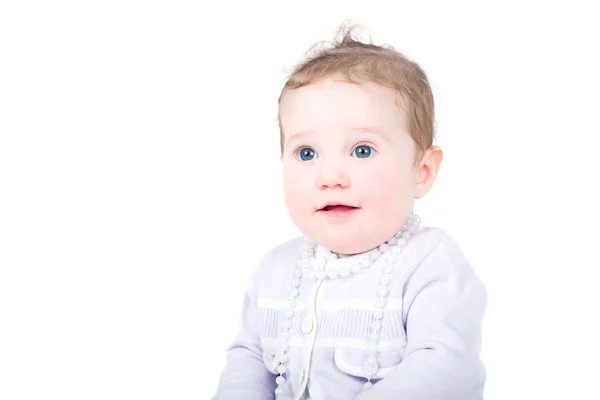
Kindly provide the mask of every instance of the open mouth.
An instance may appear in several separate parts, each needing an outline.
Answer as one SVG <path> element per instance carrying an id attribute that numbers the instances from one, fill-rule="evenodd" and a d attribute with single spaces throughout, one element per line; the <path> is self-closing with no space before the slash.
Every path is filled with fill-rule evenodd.
<path id="1" fill-rule="evenodd" d="M 359 207 L 355 207 L 341 204 L 336 204 L 338 205 L 328 205 L 320 209 L 319 211 L 348 211 L 356 209 Z"/>
<path id="2" fill-rule="evenodd" d="M 331 217 L 346 217 L 351 215 L 357 210 L 361 208 L 359 207 L 351 206 L 343 204 L 330 204 L 323 207 L 318 210 L 318 214 L 325 215 Z"/>

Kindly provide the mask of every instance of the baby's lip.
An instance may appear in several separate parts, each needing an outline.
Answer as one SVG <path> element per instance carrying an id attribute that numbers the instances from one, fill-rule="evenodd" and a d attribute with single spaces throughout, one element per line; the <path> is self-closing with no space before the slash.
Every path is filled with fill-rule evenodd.
<path id="1" fill-rule="evenodd" d="M 321 207 L 316 210 L 319 211 L 326 211 L 332 208 L 339 207 L 343 207 L 347 208 L 356 209 L 361 208 L 359 207 L 343 203 L 335 202 L 330 202 L 325 204 Z"/>

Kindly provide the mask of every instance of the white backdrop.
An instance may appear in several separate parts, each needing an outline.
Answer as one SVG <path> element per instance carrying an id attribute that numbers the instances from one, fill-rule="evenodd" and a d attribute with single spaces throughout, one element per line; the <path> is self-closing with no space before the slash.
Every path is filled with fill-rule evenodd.
<path id="1" fill-rule="evenodd" d="M 416 205 L 425 225 L 438 225 L 454 236 L 488 288 L 490 299 L 484 327 L 483 357 L 489 373 L 485 399 L 600 398 L 597 384 L 600 329 L 598 323 L 598 214 L 599 77 L 597 13 L 589 2 L 568 1 L 562 7 L 533 2 L 332 1 L 320 3 L 307 1 L 293 3 L 158 1 L 47 2 L 7 1 L 0 3 L 0 399 L 209 399 L 225 362 L 224 350 L 235 334 L 244 286 L 254 264 L 270 247 L 299 234 L 287 217 L 281 193 L 275 104 L 287 72 L 315 41 L 328 40 L 346 18 L 365 24 L 376 43 L 388 42 L 421 64 L 429 75 L 436 95 L 439 144 L 446 150 L 442 170 L 432 192 Z"/>

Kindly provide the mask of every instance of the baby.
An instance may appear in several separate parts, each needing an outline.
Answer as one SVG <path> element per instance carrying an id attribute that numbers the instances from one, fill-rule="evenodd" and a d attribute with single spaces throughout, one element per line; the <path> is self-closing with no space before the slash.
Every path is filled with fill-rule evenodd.
<path id="1" fill-rule="evenodd" d="M 414 203 L 430 191 L 442 162 L 443 151 L 434 144 L 434 102 L 428 79 L 420 67 L 390 47 L 361 42 L 345 27 L 340 38 L 296 67 L 285 84 L 279 100 L 279 120 L 285 200 L 291 219 L 303 235 L 271 249 L 257 266 L 245 293 L 240 330 L 227 352 L 227 360 L 214 400 L 310 399 L 315 400 L 353 399 L 368 400 L 471 400 L 482 399 L 487 374 L 480 357 L 482 323 L 487 301 L 486 290 L 452 238 L 439 228 L 421 226 L 419 217 L 413 213 Z"/>

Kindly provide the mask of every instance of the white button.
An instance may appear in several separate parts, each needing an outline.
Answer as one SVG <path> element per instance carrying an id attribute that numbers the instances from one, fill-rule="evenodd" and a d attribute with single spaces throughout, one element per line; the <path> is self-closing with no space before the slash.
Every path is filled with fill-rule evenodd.
<path id="1" fill-rule="evenodd" d="M 372 377 L 378 370 L 379 368 L 378 364 L 375 360 L 370 358 L 365 363 L 363 367 L 363 369 L 365 373 L 368 377 Z"/>
<path id="2" fill-rule="evenodd" d="M 302 325 L 301 327 L 303 332 L 307 334 L 311 332 L 314 326 L 314 322 L 313 322 L 312 318 L 305 318 L 302 323 Z"/>
<path id="3" fill-rule="evenodd" d="M 305 376 L 305 370 L 303 369 L 302 368 L 299 374 L 299 380 L 300 384 L 303 384 Z"/>

